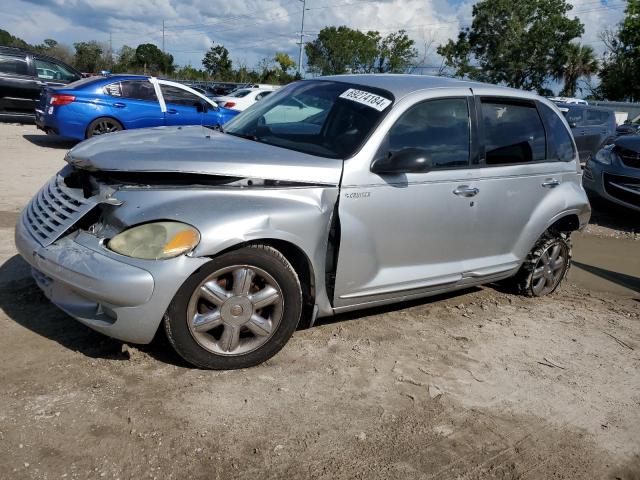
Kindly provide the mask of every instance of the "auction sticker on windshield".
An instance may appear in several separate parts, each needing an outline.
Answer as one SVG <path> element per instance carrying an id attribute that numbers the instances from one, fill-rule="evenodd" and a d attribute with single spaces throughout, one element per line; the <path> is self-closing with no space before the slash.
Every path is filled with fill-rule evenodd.
<path id="1" fill-rule="evenodd" d="M 350 100 L 373 108 L 381 112 L 389 106 L 392 102 L 392 101 L 386 98 L 366 91 L 350 88 L 341 94 L 339 98 Z"/>

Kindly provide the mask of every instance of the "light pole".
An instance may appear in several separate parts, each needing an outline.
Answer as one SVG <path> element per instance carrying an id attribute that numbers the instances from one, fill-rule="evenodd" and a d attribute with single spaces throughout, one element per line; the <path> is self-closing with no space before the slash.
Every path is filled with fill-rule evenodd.
<path id="1" fill-rule="evenodd" d="M 303 44 L 304 28 L 304 24 L 306 5 L 306 0 L 300 0 L 303 4 L 301 24 L 300 38 L 299 49 L 298 69 L 298 73 L 301 77 L 302 73 L 302 56 Z"/>

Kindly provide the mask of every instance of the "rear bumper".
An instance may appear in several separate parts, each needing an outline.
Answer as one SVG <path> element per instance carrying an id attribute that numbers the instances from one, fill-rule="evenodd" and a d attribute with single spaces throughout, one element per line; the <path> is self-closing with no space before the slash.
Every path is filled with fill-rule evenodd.
<path id="1" fill-rule="evenodd" d="M 99 249 L 106 250 L 92 237 L 86 234 L 70 235 L 46 247 L 41 246 L 27 230 L 21 217 L 15 229 L 15 242 L 20 255 L 31 265 L 34 279 L 46 296 L 58 307 L 82 323 L 106 335 L 125 341 L 144 344 L 152 340 L 171 300 L 186 278 L 202 264 L 205 260 L 183 256 L 174 259 L 161 261 L 147 261 L 149 268 L 128 263 L 115 254 L 113 258 Z"/>

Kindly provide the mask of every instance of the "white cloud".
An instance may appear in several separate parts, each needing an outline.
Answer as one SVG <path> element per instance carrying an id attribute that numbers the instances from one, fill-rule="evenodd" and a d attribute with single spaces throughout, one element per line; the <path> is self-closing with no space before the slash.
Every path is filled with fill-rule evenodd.
<path id="1" fill-rule="evenodd" d="M 168 52 L 172 53 L 178 63 L 199 66 L 206 49 L 214 43 L 223 43 L 230 51 L 232 57 L 250 66 L 277 51 L 285 51 L 297 58 L 298 42 L 302 3 L 298 0 L 126 0 L 54 0 L 46 3 L 36 0 L 4 0 L 0 27 L 33 43 L 39 43 L 45 38 L 54 38 L 64 43 L 93 39 L 104 42 L 108 41 L 111 32 L 115 50 L 124 44 L 133 45 L 149 42 L 161 46 L 163 18 L 165 22 L 165 44 Z M 382 33 L 405 28 L 421 50 L 426 42 L 433 41 L 433 47 L 457 36 L 459 29 L 470 24 L 473 0 L 308 0 L 304 32 L 309 32 L 308 41 L 323 27 L 329 25 L 346 25 L 353 28 L 378 30 Z M 571 0 L 575 13 L 585 25 L 585 33 L 581 41 L 591 44 L 599 53 L 602 49 L 598 36 L 601 31 L 618 23 L 623 15 L 624 0 Z M 433 52 L 427 63 L 439 63 Z"/>

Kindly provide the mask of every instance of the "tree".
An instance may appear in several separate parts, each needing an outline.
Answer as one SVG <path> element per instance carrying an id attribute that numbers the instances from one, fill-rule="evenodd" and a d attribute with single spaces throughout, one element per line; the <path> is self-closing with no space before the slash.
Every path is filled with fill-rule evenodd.
<path id="1" fill-rule="evenodd" d="M 135 63 L 138 67 L 142 67 L 146 73 L 160 73 L 169 74 L 173 72 L 175 68 L 172 55 L 163 53 L 156 45 L 149 43 L 138 45 L 135 52 Z"/>
<path id="2" fill-rule="evenodd" d="M 222 45 L 213 45 L 205 55 L 202 61 L 202 63 L 206 71 L 211 75 L 222 79 L 226 79 L 231 75 L 232 69 L 232 60 L 230 59 L 228 50 Z"/>
<path id="3" fill-rule="evenodd" d="M 560 94 L 561 96 L 574 97 L 576 93 L 578 80 L 582 77 L 589 78 L 598 71 L 598 63 L 593 48 L 587 45 L 572 43 L 568 47 L 566 61 L 562 69 L 561 75 L 556 76 L 558 80 L 564 80 L 564 85 Z"/>
<path id="4" fill-rule="evenodd" d="M 123 45 L 118 53 L 116 62 L 113 68 L 114 73 L 132 73 L 137 70 L 136 59 L 136 49 L 126 45 Z"/>
<path id="5" fill-rule="evenodd" d="M 370 31 L 366 33 L 343 26 L 337 27 L 330 26 L 322 29 L 315 40 L 305 45 L 305 52 L 307 56 L 308 71 L 325 75 L 366 72 L 372 71 L 377 56 L 379 33 Z"/>
<path id="6" fill-rule="evenodd" d="M 567 54 L 571 41 L 583 34 L 583 26 L 577 18 L 569 19 L 566 15 L 572 7 L 566 0 L 481 0 L 473 6 L 473 19 L 471 27 L 461 31 L 456 41 L 451 40 L 437 49 L 438 53 L 444 57 L 446 66 L 453 70 L 454 76 L 465 77 L 493 83 L 503 83 L 509 86 L 522 89 L 544 91 L 546 81 L 553 77 L 560 75 L 567 59 Z"/>
<path id="7" fill-rule="evenodd" d="M 414 46 L 414 41 L 410 39 L 404 30 L 391 33 L 384 37 L 375 31 L 363 32 L 351 29 L 345 26 L 323 28 L 316 39 L 305 46 L 309 70 L 314 73 L 320 73 L 324 75 L 347 73 L 369 73 L 376 72 L 383 73 L 390 72 L 397 73 L 406 71 L 418 54 Z"/>
<path id="8" fill-rule="evenodd" d="M 387 36 L 380 40 L 377 65 L 378 72 L 383 73 L 401 73 L 406 71 L 416 57 L 418 53 L 414 46 L 414 41 L 410 39 L 404 30 L 388 34 Z"/>
<path id="9" fill-rule="evenodd" d="M 24 48 L 30 48 L 30 46 L 27 42 L 20 38 L 14 36 L 7 31 L 0 28 L 0 45 L 5 46 L 10 46 Z"/>
<path id="10" fill-rule="evenodd" d="M 103 46 L 96 41 L 90 41 L 86 42 L 82 42 L 74 43 L 75 52 L 74 65 L 77 69 L 83 72 L 96 72 L 103 66 L 102 61 L 102 55 L 104 51 Z"/>
<path id="11" fill-rule="evenodd" d="M 274 61 L 278 64 L 282 72 L 286 73 L 290 70 L 296 68 L 296 62 L 287 54 L 283 52 L 277 52 L 274 57 Z"/>
<path id="12" fill-rule="evenodd" d="M 66 63 L 71 64 L 74 62 L 74 54 L 70 47 L 66 45 L 58 43 L 55 39 L 45 39 L 43 43 L 34 46 L 33 49 L 38 52 L 45 54 L 63 61 Z"/>
<path id="13" fill-rule="evenodd" d="M 636 102 L 640 101 L 640 51 L 640 0 L 628 0 L 625 12 L 625 17 L 621 23 L 617 32 L 606 32 L 603 36 L 607 49 L 600 74 L 601 82 L 600 86 L 597 90 L 597 96 L 611 100 L 628 101 Z"/>

